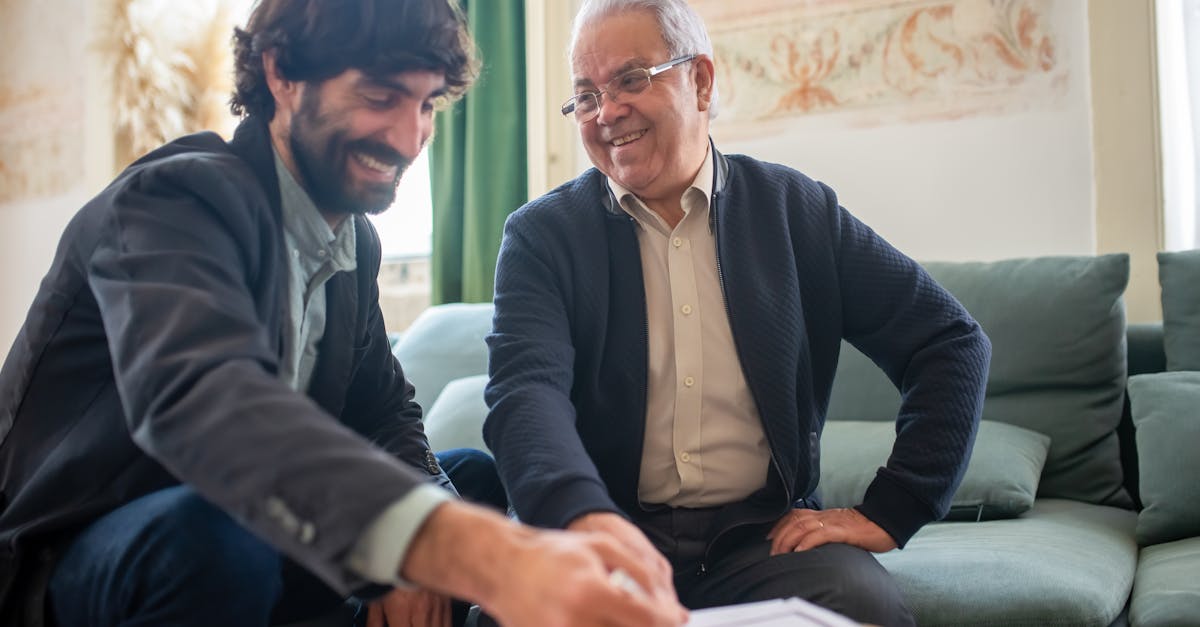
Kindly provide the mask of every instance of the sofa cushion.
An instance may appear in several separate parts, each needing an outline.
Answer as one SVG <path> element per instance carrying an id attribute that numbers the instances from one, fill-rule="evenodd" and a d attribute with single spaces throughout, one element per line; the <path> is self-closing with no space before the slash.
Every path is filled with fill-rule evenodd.
<path id="1" fill-rule="evenodd" d="M 1159 276 L 1162 293 L 1162 300 L 1165 350 L 1168 370 L 1200 370 L 1200 288 L 1200 249 L 1180 252 L 1158 252 Z"/>
<path id="2" fill-rule="evenodd" d="M 482 439 L 482 425 L 487 414 L 488 409 L 484 400 L 483 391 L 489 378 L 486 374 L 457 379 L 446 384 L 437 399 L 426 413 L 424 427 L 432 448 L 439 451 L 455 448 L 472 448 L 490 452 Z"/>
<path id="3" fill-rule="evenodd" d="M 1127 325 L 1126 334 L 1128 350 L 1128 376 L 1165 371 L 1166 367 L 1163 326 L 1161 322 L 1136 323 Z"/>
<path id="4" fill-rule="evenodd" d="M 1056 499 L 1038 499 L 1031 510 L 1020 518 L 975 523 L 945 522 L 927 525 L 914 536 L 904 549 L 879 555 L 878 560 L 894 575 L 919 625 L 923 627 L 973 625 L 1037 626 L 1052 625 L 1110 625 L 1123 609 L 1132 586 L 1138 554 L 1134 534 L 1136 513 L 1124 509 Z"/>
<path id="5" fill-rule="evenodd" d="M 1051 439 L 1042 434 L 1013 425 L 983 420 L 976 440 L 971 459 L 962 483 L 954 495 L 947 520 L 975 520 L 1005 518 L 1020 515 L 1032 506 Z M 821 439 L 821 481 L 819 487 L 823 507 L 851 507 L 860 503 L 867 488 L 890 453 L 896 436 L 894 423 L 874 421 L 838 421 L 827 423 Z"/>
<path id="6" fill-rule="evenodd" d="M 1139 490 L 1144 507 L 1139 515 L 1137 533 L 1139 542 L 1145 546 L 1200 535 L 1200 469 L 1200 457 L 1197 453 L 1197 445 L 1200 441 L 1200 371 L 1182 371 L 1141 375 L 1130 378 L 1128 387 L 1138 450 Z"/>
<path id="7" fill-rule="evenodd" d="M 1141 549 L 1132 594 L 1129 617 L 1131 624 L 1140 627 L 1161 627 L 1200 624 L 1200 577 L 1195 576 L 1200 572 L 1200 536 L 1147 547 Z"/>
<path id="8" fill-rule="evenodd" d="M 415 400 L 428 411 L 446 384 L 455 379 L 487 372 L 487 349 L 484 339 L 491 329 L 493 307 L 491 303 L 473 304 L 455 303 L 431 307 L 422 312 L 403 335 L 393 350 L 407 378 L 416 387 Z"/>
<path id="9" fill-rule="evenodd" d="M 1051 438 L 1050 450 L 1039 487 L 1039 495 L 1128 507 L 1133 503 L 1124 488 L 1116 430 L 1122 416 L 1126 370 L 1125 324 L 1122 296 L 1130 272 L 1127 254 L 1088 257 L 1049 257 L 982 263 L 927 263 L 925 268 L 967 308 L 990 336 L 993 350 L 983 418 L 1035 430 Z M 900 403 L 899 394 L 877 367 L 856 350 L 845 344 L 828 415 L 830 420 L 894 420 Z"/>

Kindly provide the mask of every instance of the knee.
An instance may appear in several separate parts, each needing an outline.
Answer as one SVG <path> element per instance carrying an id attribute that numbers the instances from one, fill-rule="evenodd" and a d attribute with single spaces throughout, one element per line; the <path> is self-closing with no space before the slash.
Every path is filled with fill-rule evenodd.
<path id="1" fill-rule="evenodd" d="M 498 474 L 495 462 L 491 456 L 479 450 L 462 448 L 449 450 L 438 454 L 439 463 L 443 468 L 458 492 L 467 500 L 491 506 L 502 511 L 507 509 L 507 496 Z"/>
<path id="2" fill-rule="evenodd" d="M 143 559 L 162 575 L 192 588 L 198 581 L 211 594 L 220 594 L 225 600 L 251 596 L 256 602 L 277 597 L 281 587 L 280 571 L 281 561 L 277 551 L 259 539 L 224 512 L 205 500 L 191 489 L 170 489 L 171 494 L 163 495 L 165 501 L 149 522 L 142 545 Z"/>
<path id="3" fill-rule="evenodd" d="M 914 620 L 895 582 L 881 579 L 873 584 L 830 590 L 820 604 L 860 623 L 890 627 L 910 627 L 914 625 Z"/>
<path id="4" fill-rule="evenodd" d="M 225 625 L 264 624 L 281 591 L 280 559 L 275 551 L 187 487 L 179 486 L 146 495 L 100 518 L 79 535 L 64 554 L 50 581 L 51 604 L 60 624 L 93 624 L 109 619 L 114 625 L 123 617 L 135 616 L 145 624 L 202 624 Z"/>
<path id="5" fill-rule="evenodd" d="M 858 559 L 835 559 L 828 562 L 827 583 L 817 604 L 838 612 L 857 622 L 888 627 L 908 627 L 914 625 L 914 620 L 895 579 L 868 553 L 862 550 L 863 556 L 852 556 Z M 844 545 L 835 545 L 836 548 L 850 549 L 847 553 L 860 551 Z"/>
<path id="6" fill-rule="evenodd" d="M 827 544 L 803 552 L 780 555 L 769 559 L 765 571 L 771 575 L 760 580 L 760 587 L 754 591 L 754 598 L 779 598 L 789 596 L 797 596 L 843 615 L 857 622 L 885 626 L 912 626 L 914 622 L 897 583 L 888 571 L 867 551 L 844 544 Z"/>
<path id="7" fill-rule="evenodd" d="M 480 450 L 468 448 L 458 448 L 440 452 L 436 454 L 439 463 L 453 482 L 456 476 L 473 478 L 478 477 L 498 477 L 495 461 L 490 455 Z"/>

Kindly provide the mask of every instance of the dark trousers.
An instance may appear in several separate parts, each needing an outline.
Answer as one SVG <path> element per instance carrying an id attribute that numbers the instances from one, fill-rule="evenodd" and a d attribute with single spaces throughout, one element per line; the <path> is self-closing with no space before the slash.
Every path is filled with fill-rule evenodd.
<path id="1" fill-rule="evenodd" d="M 912 626 L 914 620 L 891 576 L 868 551 L 843 544 L 829 544 L 805 551 L 769 556 L 771 543 L 765 538 L 773 523 L 740 528 L 732 540 L 719 542 L 710 554 L 705 555 L 710 539 L 710 526 L 718 510 L 671 508 L 640 516 L 637 524 L 671 563 L 675 572 L 674 583 L 682 604 L 691 609 L 696 609 L 781 598 L 797 597 L 834 611 L 859 622 L 884 626 Z"/>
<path id="2" fill-rule="evenodd" d="M 641 514 L 636 523 L 670 562 L 674 572 L 674 584 L 682 604 L 691 610 L 774 599 L 798 597 L 863 623 L 888 627 L 912 627 L 915 622 L 893 578 L 868 551 L 843 544 L 829 544 L 806 551 L 770 556 L 770 543 L 765 537 L 773 524 L 741 527 L 732 540 L 721 542 L 706 556 L 710 538 L 710 526 L 720 508 L 700 509 L 664 508 L 656 512 Z M 497 624 L 490 616 L 480 615 L 478 627 L 492 627 Z"/>
<path id="3" fill-rule="evenodd" d="M 260 626 L 293 622 L 338 610 L 344 599 L 298 565 L 284 557 L 186 486 L 177 486 L 143 496 L 111 512 L 89 525 L 68 545 L 50 580 L 48 605 L 55 622 L 62 627 L 116 626 L 127 627 L 181 625 Z M 480 451 L 457 449 L 439 454 L 437 459 L 463 497 L 504 510 L 508 503 L 491 458 Z M 465 605 L 456 614 L 465 615 Z"/>

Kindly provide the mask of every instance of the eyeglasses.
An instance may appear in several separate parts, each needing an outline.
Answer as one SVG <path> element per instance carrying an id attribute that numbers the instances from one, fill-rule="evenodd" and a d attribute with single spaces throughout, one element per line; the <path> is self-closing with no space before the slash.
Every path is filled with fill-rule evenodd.
<path id="1" fill-rule="evenodd" d="M 582 124 L 592 120 L 599 114 L 602 99 L 605 94 L 614 102 L 619 102 L 619 96 L 639 94 L 651 86 L 651 78 L 671 68 L 694 59 L 697 55 L 691 54 L 676 58 L 651 68 L 636 68 L 623 73 L 610 80 L 601 90 L 578 93 L 567 100 L 561 107 L 561 113 L 567 117 L 574 116 L 577 123 Z"/>

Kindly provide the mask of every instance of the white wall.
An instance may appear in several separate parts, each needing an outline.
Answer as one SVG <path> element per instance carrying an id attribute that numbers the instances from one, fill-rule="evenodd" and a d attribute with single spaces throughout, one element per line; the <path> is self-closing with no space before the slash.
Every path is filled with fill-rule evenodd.
<path id="1" fill-rule="evenodd" d="M 743 152 L 757 158 L 787 164 L 833 187 L 841 204 L 906 253 L 921 260 L 983 260 L 1051 254 L 1092 254 L 1095 246 L 1090 133 L 1085 93 L 1071 110 L 855 129 L 840 124 L 830 116 L 815 116 L 795 122 L 785 135 L 757 140 L 728 140 L 717 143 L 726 152 Z"/>
<path id="2" fill-rule="evenodd" d="M 0 293 L 4 294 L 0 302 L 0 344 L 5 355 L 22 324 L 40 282 L 49 266 L 60 235 L 67 222 L 81 204 L 87 200 L 86 195 L 81 190 L 46 198 L 0 204 L 0 233 L 4 234 L 0 252 Z"/>
<path id="3" fill-rule="evenodd" d="M 94 135 L 88 129 L 95 107 L 89 104 L 88 91 L 96 84 L 98 69 L 85 53 L 90 40 L 88 25 L 98 8 L 83 0 L 43 0 L 39 2 L 0 2 L 0 38 L 7 52 L 0 58 L 0 296 L 0 351 L 6 353 L 24 318 L 38 285 L 49 265 L 64 225 L 97 186 L 92 181 L 97 168 L 105 169 L 104 156 L 95 159 Z"/>

